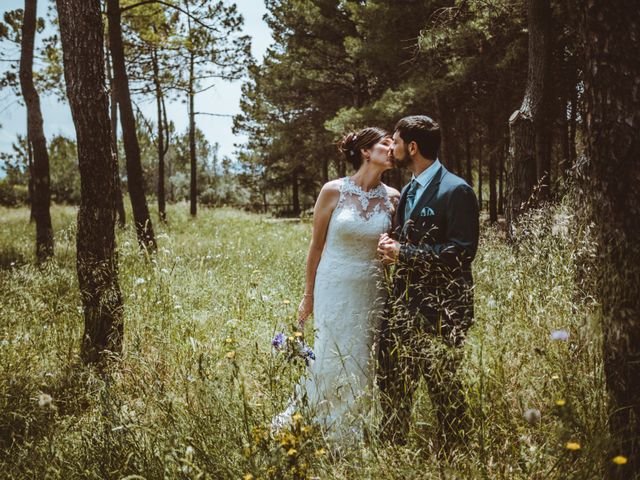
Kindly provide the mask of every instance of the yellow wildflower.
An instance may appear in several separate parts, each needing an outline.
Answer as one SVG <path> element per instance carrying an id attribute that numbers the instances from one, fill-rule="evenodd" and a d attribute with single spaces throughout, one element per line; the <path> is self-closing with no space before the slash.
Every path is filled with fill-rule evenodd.
<path id="1" fill-rule="evenodd" d="M 244 474 L 243 480 L 253 480 L 254 478 L 255 477 L 251 474 L 249 473 L 245 475 Z"/>
<path id="2" fill-rule="evenodd" d="M 567 449 L 572 451 L 576 451 L 580 450 L 581 447 L 579 443 L 575 442 L 567 442 L 565 446 L 566 446 Z"/>
<path id="3" fill-rule="evenodd" d="M 623 465 L 627 463 L 628 461 L 627 457 L 620 455 L 618 455 L 612 459 L 613 463 L 617 464 L 618 465 Z"/>
<path id="4" fill-rule="evenodd" d="M 224 341 L 228 344 L 229 344 L 233 343 L 233 339 L 232 338 L 228 338 Z"/>
<path id="5" fill-rule="evenodd" d="M 287 432 L 282 435 L 282 436 L 280 440 L 280 445 L 284 447 L 294 444 L 295 444 L 295 438 L 291 433 Z"/>
<path id="6" fill-rule="evenodd" d="M 290 300 L 286 299 L 282 302 L 286 305 L 287 305 L 291 303 Z"/>
<path id="7" fill-rule="evenodd" d="M 316 457 L 320 457 L 326 454 L 326 450 L 323 448 L 321 448 L 315 451 L 315 455 Z"/>
<path id="8" fill-rule="evenodd" d="M 295 422 L 301 421 L 303 418 L 303 416 L 299 413 L 297 413 L 293 415 L 292 418 Z"/>
<path id="9" fill-rule="evenodd" d="M 235 351 L 231 351 L 227 353 L 226 356 L 229 359 L 233 359 L 235 356 Z"/>
<path id="10" fill-rule="evenodd" d="M 303 333 L 298 331 L 297 330 L 294 334 L 295 337 L 302 337 L 303 335 Z"/>
<path id="11" fill-rule="evenodd" d="M 298 453 L 296 449 L 295 448 L 291 448 L 287 451 L 287 455 L 290 456 L 294 456 Z"/>
<path id="12" fill-rule="evenodd" d="M 567 402 L 563 399 L 560 399 L 556 400 L 555 404 L 560 407 L 564 406 L 566 403 Z"/>

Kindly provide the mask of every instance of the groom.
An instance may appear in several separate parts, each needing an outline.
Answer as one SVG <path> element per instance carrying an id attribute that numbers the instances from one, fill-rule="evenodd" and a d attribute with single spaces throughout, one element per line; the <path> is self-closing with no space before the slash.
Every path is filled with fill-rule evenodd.
<path id="1" fill-rule="evenodd" d="M 421 376 L 425 379 L 433 406 L 438 415 L 437 440 L 440 449 L 447 451 L 455 444 L 463 440 L 468 429 L 465 398 L 457 371 L 462 355 L 462 347 L 467 331 L 473 320 L 473 284 L 471 265 L 477 250 L 479 231 L 479 216 L 478 203 L 473 190 L 465 181 L 448 171 L 437 159 L 441 138 L 439 125 L 428 116 L 418 115 L 403 118 L 396 124 L 391 151 L 397 166 L 407 168 L 413 173 L 411 182 L 404 188 L 396 211 L 395 230 L 392 236 L 381 235 L 377 253 L 385 265 L 394 265 L 392 291 L 388 312 L 381 332 L 378 380 L 382 394 L 383 413 L 382 436 L 396 443 L 406 443 L 414 392 Z"/>

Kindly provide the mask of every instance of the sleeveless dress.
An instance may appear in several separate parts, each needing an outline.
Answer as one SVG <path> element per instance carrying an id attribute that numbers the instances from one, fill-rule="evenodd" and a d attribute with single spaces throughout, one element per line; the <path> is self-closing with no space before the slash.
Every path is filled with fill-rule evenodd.
<path id="1" fill-rule="evenodd" d="M 327 436 L 334 439 L 350 439 L 362 433 L 361 424 L 370 411 L 375 370 L 374 339 L 378 329 L 386 293 L 382 286 L 383 266 L 376 256 L 379 235 L 390 230 L 392 206 L 383 183 L 366 193 L 346 176 L 341 183 L 339 200 L 330 218 L 325 245 L 317 270 L 314 291 L 314 319 L 315 335 L 313 348 L 317 359 L 308 367 L 306 375 L 296 387 L 296 394 L 286 410 L 273 419 L 272 425 L 276 430 L 287 424 L 295 410 L 302 410 L 320 424 Z"/>

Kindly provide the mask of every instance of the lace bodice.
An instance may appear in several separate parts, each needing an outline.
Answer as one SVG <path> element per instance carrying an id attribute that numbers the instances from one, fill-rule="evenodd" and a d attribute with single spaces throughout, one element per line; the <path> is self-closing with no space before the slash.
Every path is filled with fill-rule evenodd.
<path id="1" fill-rule="evenodd" d="M 342 180 L 339 200 L 332 215 L 328 229 L 324 255 L 334 259 L 339 258 L 347 265 L 356 262 L 375 262 L 377 245 L 380 234 L 389 231 L 391 224 L 391 213 L 393 208 L 385 186 L 381 184 L 369 191 L 364 191 L 349 178 L 345 176 Z"/>
<path id="2" fill-rule="evenodd" d="M 369 191 L 365 191 L 348 177 L 344 177 L 341 185 L 340 198 L 336 208 L 348 206 L 354 207 L 357 212 L 366 219 L 370 219 L 375 214 L 382 211 L 390 214 L 392 209 L 392 205 L 389 199 L 385 185 L 381 183 L 376 187 Z"/>

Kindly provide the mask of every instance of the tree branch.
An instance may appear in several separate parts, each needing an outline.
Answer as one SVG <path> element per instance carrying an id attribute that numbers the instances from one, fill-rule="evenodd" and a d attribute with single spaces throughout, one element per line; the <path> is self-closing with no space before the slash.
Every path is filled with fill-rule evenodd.
<path id="1" fill-rule="evenodd" d="M 195 112 L 194 115 L 203 115 L 221 117 L 233 117 L 236 115 L 226 114 L 220 114 L 204 112 Z"/>
<path id="2" fill-rule="evenodd" d="M 189 12 L 183 9 L 177 5 L 161 0 L 142 0 L 142 1 L 125 7 L 120 9 L 121 13 L 142 6 L 149 4 L 158 4 L 163 5 L 167 7 L 172 8 L 186 15 L 194 21 L 203 27 L 207 29 L 212 31 L 216 31 L 216 29 L 206 24 L 193 15 Z"/>

